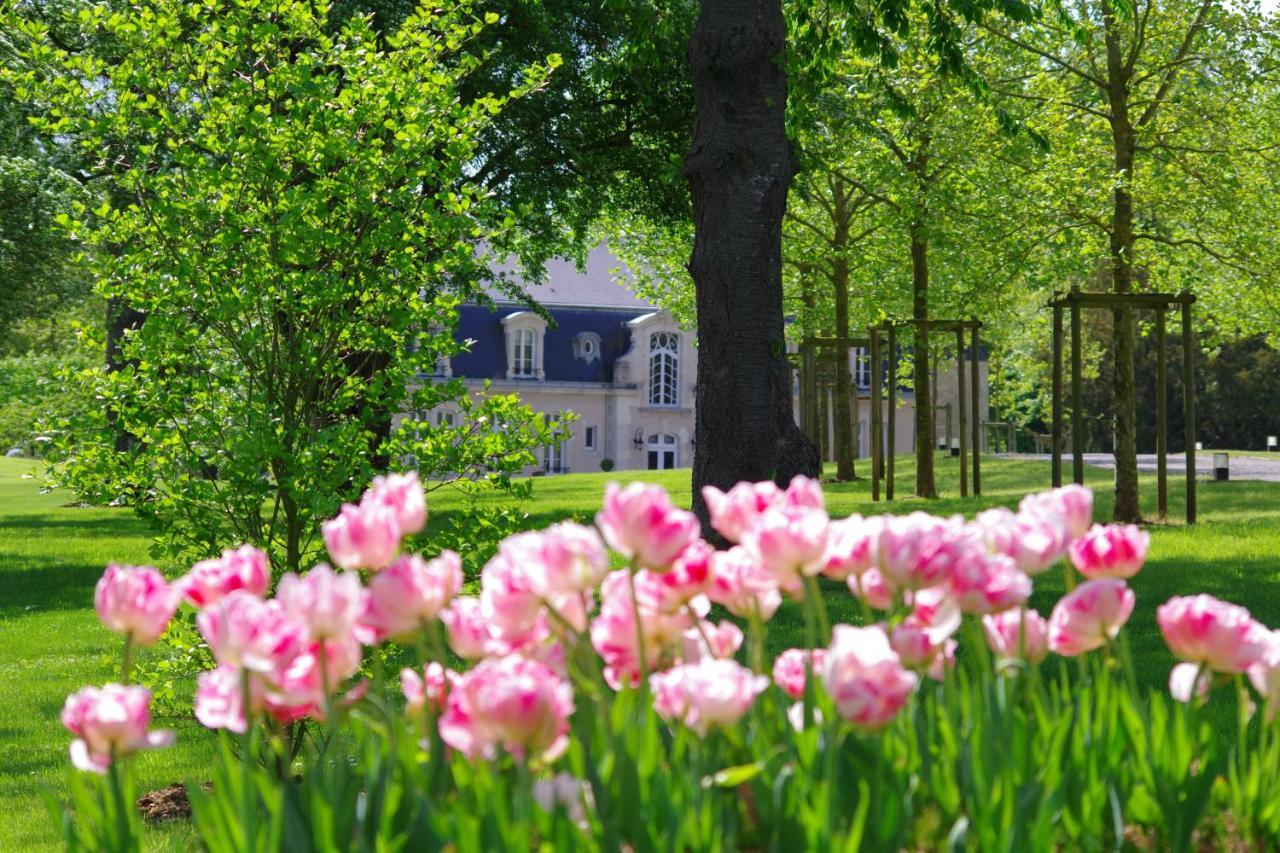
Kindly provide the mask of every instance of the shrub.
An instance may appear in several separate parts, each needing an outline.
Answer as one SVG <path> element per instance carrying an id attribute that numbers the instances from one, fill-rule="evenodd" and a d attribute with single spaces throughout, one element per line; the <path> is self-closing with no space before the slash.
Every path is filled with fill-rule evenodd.
<path id="1" fill-rule="evenodd" d="M 602 471 L 607 472 L 614 470 L 615 466 L 615 462 L 610 458 L 605 458 L 601 460 L 600 467 Z"/>
<path id="2" fill-rule="evenodd" d="M 209 792 L 193 784 L 194 830 L 209 849 L 274 849 L 282 842 L 307 848 L 606 849 L 1117 849 L 1135 835 L 1162 849 L 1189 850 L 1197 828 L 1228 820 L 1239 841 L 1257 847 L 1280 844 L 1274 794 L 1280 781 L 1280 652 L 1276 637 L 1239 608 L 1205 596 L 1175 598 L 1158 609 L 1159 627 L 1179 663 L 1170 676 L 1171 697 L 1139 694 L 1123 628 L 1136 602 L 1124 579 L 1141 568 L 1148 542 L 1139 529 L 1089 527 L 1093 496 L 1077 486 L 1029 497 L 1018 511 L 990 510 L 971 522 L 927 516 L 828 519 L 817 483 L 799 477 L 784 491 L 767 482 L 706 493 L 713 527 L 735 546 L 717 553 L 701 540 L 698 522 L 653 485 L 609 486 L 594 528 L 568 523 L 510 537 L 483 569 L 478 597 L 462 595 L 458 555 L 393 556 L 394 541 L 420 523 L 422 502 L 410 479 L 381 482 L 323 532 L 334 561 L 368 576 L 321 567 L 282 579 L 274 598 L 265 601 L 244 548 L 169 587 L 147 568 L 111 569 L 98 587 L 102 621 L 138 643 L 149 639 L 183 596 L 201 603 L 197 622 L 218 666 L 201 676 L 195 715 L 224 741 Z M 60 821 L 72 847 L 137 849 L 137 817 L 119 804 L 129 785 L 128 755 L 169 739 L 148 729 L 146 692 L 110 685 L 73 694 L 64 713 L 76 765 L 106 777 L 77 785 L 73 810 Z M 399 690 L 358 677 L 364 647 L 395 640 L 417 649 L 417 664 L 400 672 Z M 783 595 L 801 602 L 807 642 L 766 664 L 764 636 Z M 1063 570 L 1070 590 L 1046 619 L 1026 607 L 1035 574 Z M 861 602 L 862 624 L 828 626 L 823 587 L 838 582 Z M 1233 686 L 1240 711 L 1237 730 L 1227 737 L 1207 724 L 1205 706 Z M 300 746 L 300 719 L 319 733 Z M 729 617 L 710 620 L 713 602 Z"/>

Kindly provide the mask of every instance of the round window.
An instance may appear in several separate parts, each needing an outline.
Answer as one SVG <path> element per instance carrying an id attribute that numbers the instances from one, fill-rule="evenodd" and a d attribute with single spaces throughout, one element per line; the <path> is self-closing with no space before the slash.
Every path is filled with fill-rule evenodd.
<path id="1" fill-rule="evenodd" d="M 589 338 L 585 338 L 582 342 L 582 350 L 583 354 L 589 356 L 595 353 L 595 345 L 593 340 Z"/>

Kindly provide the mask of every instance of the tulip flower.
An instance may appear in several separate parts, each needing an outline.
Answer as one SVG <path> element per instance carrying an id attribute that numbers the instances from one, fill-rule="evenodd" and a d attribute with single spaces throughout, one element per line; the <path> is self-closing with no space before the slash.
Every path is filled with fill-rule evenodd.
<path id="1" fill-rule="evenodd" d="M 1075 568 L 1088 578 L 1109 577 L 1127 579 L 1135 575 L 1144 564 L 1149 543 L 1149 535 L 1133 525 L 1094 525 L 1084 536 L 1076 540 L 1070 547 L 1070 558 Z"/>
<path id="2" fill-rule="evenodd" d="M 390 510 L 394 518 L 401 536 L 416 534 L 425 527 L 427 512 L 425 496 L 417 472 L 398 473 L 375 477 L 371 486 L 362 497 L 361 505 L 366 507 L 379 505 Z M 351 565 L 344 568 L 356 568 Z"/>
<path id="3" fill-rule="evenodd" d="M 1157 622 L 1167 644 L 1174 655 L 1184 661 L 1203 665 L 1212 672 L 1240 674 L 1262 661 L 1272 646 L 1271 634 L 1252 618 L 1248 610 L 1203 594 L 1189 597 L 1174 597 L 1156 609 Z"/>
<path id="4" fill-rule="evenodd" d="M 1029 495 L 1023 498 L 1019 506 L 1019 512 L 1037 514 L 1057 522 L 1064 526 L 1072 539 L 1084 536 L 1092 524 L 1093 508 L 1093 497 L 1091 489 L 1075 484 L 1071 484 L 1050 491 Z"/>
<path id="5" fill-rule="evenodd" d="M 368 640 L 367 632 L 356 632 L 357 625 L 367 608 L 367 594 L 357 575 L 347 572 L 336 572 L 326 565 L 319 564 L 303 576 L 287 573 L 280 581 L 276 597 L 290 616 L 305 625 L 314 639 L 336 639 L 343 640 L 357 633 Z"/>
<path id="6" fill-rule="evenodd" d="M 757 695 L 767 687 L 769 678 L 754 673 L 732 660 L 708 658 L 697 663 L 681 665 L 650 676 L 650 684 L 654 699 L 654 709 L 663 719 L 681 723 L 701 736 L 705 736 L 712 728 L 732 726 L 738 722 L 750 707 Z"/>
<path id="7" fill-rule="evenodd" d="M 711 526 L 730 543 L 741 543 L 746 532 L 756 524 L 760 515 L 767 509 L 780 501 L 782 497 L 782 490 L 769 480 L 756 483 L 741 482 L 725 493 L 713 486 L 704 486 L 702 492 L 703 498 L 708 510 Z"/>
<path id="8" fill-rule="evenodd" d="M 807 676 L 810 669 L 816 674 L 821 674 L 827 650 L 821 648 L 810 650 L 794 648 L 783 652 L 775 658 L 772 675 L 775 684 L 794 700 L 803 699 Z M 811 666 L 807 660 L 812 656 Z"/>
<path id="9" fill-rule="evenodd" d="M 898 654 L 894 652 L 884 631 L 878 627 L 859 628 L 847 625 L 836 625 L 823 665 L 823 682 L 840 715 L 859 729 L 870 732 L 882 729 L 893 720 L 906 704 L 918 681 L 918 675 L 902 667 Z"/>
<path id="10" fill-rule="evenodd" d="M 1135 603 L 1134 593 L 1121 580 L 1105 578 L 1086 581 L 1062 598 L 1053 609 L 1048 625 L 1049 648 L 1062 656 L 1076 656 L 1102 647 L 1115 638 L 1131 614 Z"/>
<path id="11" fill-rule="evenodd" d="M 606 486 L 603 508 L 596 516 L 596 525 L 610 546 L 623 555 L 635 560 L 640 567 L 656 571 L 665 571 L 685 549 L 699 537 L 699 523 L 692 513 L 675 508 L 665 490 L 653 484 L 633 483 L 622 490 L 615 482 Z"/>
<path id="12" fill-rule="evenodd" d="M 244 545 L 237 549 L 224 551 L 220 557 L 197 562 L 188 574 L 176 584 L 183 598 L 197 608 L 203 608 L 216 603 L 231 591 L 243 590 L 258 596 L 266 595 L 270 577 L 270 566 L 266 554 L 250 545 Z"/>
<path id="13" fill-rule="evenodd" d="M 165 747 L 173 743 L 173 733 L 169 731 L 149 731 L 151 693 L 143 687 L 108 684 L 101 688 L 85 687 L 68 697 L 61 713 L 61 722 L 76 738 L 70 746 L 71 762 L 78 769 L 103 775 L 114 761 L 142 750 Z"/>
<path id="14" fill-rule="evenodd" d="M 344 504 L 338 516 L 322 524 L 321 528 L 326 547 L 334 563 L 342 568 L 352 570 L 378 570 L 386 566 L 396 556 L 402 533 L 395 508 L 379 501 L 370 501 L 359 505 Z"/>
<path id="15" fill-rule="evenodd" d="M 982 623 L 988 646 L 997 657 L 1003 660 L 1023 660 L 1035 664 L 1042 662 L 1048 654 L 1048 622 L 1035 610 L 1017 608 L 982 616 Z"/>
<path id="16" fill-rule="evenodd" d="M 762 620 L 770 620 L 782 602 L 776 579 L 766 572 L 744 547 L 735 546 L 725 551 L 712 553 L 711 581 L 706 592 L 711 601 L 721 605 L 734 615 L 743 618 L 757 617 Z"/>
<path id="17" fill-rule="evenodd" d="M 568 744 L 569 716 L 574 710 L 572 690 L 569 683 L 544 664 L 516 655 L 485 660 L 458 678 L 449 693 L 444 712 L 439 721 L 439 731 L 445 743 L 470 757 L 494 757 L 499 746 L 519 758 L 539 758 L 550 760 L 562 753 Z"/>
<path id="18" fill-rule="evenodd" d="M 436 620 L 463 584 L 460 556 L 447 550 L 428 562 L 417 556 L 402 556 L 371 579 L 368 588 L 367 605 L 361 621 L 379 640 L 389 637 L 410 637 Z"/>
<path id="19" fill-rule="evenodd" d="M 164 633 L 179 603 L 180 592 L 168 584 L 158 570 L 150 567 L 110 564 L 96 585 L 94 602 L 98 617 L 105 626 L 113 631 L 126 635 L 131 643 L 139 645 L 152 645 Z"/>

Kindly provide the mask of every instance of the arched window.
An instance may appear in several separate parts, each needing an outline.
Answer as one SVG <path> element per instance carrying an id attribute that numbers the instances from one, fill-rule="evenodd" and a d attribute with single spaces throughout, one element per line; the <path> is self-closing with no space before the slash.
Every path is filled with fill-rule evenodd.
<path id="1" fill-rule="evenodd" d="M 649 394 L 649 406 L 679 406 L 679 335 L 672 332 L 657 332 L 651 335 L 650 347 Z"/>
<path id="2" fill-rule="evenodd" d="M 527 328 L 520 328 L 515 331 L 513 351 L 513 377 L 531 377 L 535 375 L 535 330 Z"/>

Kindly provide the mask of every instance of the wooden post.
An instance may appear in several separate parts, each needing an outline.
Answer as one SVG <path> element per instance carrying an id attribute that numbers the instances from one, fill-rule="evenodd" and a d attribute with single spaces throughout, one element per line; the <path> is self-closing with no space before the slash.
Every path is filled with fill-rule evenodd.
<path id="1" fill-rule="evenodd" d="M 1194 297 L 1184 293 L 1182 297 L 1182 308 L 1184 371 L 1184 407 L 1186 454 L 1186 520 L 1188 524 L 1195 524 L 1197 518 L 1195 453 L 1196 431 L 1194 372 L 1194 362 L 1195 358 L 1191 307 Z"/>
<path id="2" fill-rule="evenodd" d="M 888 353 L 887 357 L 888 365 L 887 401 L 886 474 L 886 500 L 891 502 L 894 498 L 896 439 L 896 374 L 897 368 L 896 327 L 890 324 L 887 337 Z"/>
<path id="3" fill-rule="evenodd" d="M 871 411 L 870 416 L 871 432 L 872 482 L 872 501 L 880 501 L 881 457 L 882 446 L 880 437 L 881 427 L 881 381 L 879 331 L 876 327 L 870 330 L 871 386 Z"/>
<path id="4" fill-rule="evenodd" d="M 1081 309 L 1078 299 L 1072 298 L 1070 303 L 1071 313 L 1071 359 L 1072 367 L 1071 388 L 1073 479 L 1076 484 L 1084 484 L 1083 438 L 1083 414 L 1082 410 L 1083 390 L 1082 334 L 1081 329 Z M 1072 288 L 1072 297 L 1078 296 L 1078 288 Z"/>
<path id="5" fill-rule="evenodd" d="M 976 497 L 981 495 L 980 467 L 982 422 L 983 418 L 980 408 L 979 326 L 976 322 L 972 329 L 970 354 L 973 431 L 972 444 L 972 463 L 973 493 Z"/>
<path id="6" fill-rule="evenodd" d="M 1166 308 L 1157 308 L 1156 315 L 1156 440 L 1157 464 L 1157 511 L 1159 519 L 1164 520 L 1167 516 L 1167 395 Z"/>
<path id="7" fill-rule="evenodd" d="M 1052 350 L 1053 354 L 1052 375 L 1052 444 L 1051 448 L 1052 466 L 1052 486 L 1056 488 L 1062 486 L 1062 442 L 1063 352 L 1063 313 L 1061 305 L 1054 303 L 1053 308 L 1053 335 Z"/>
<path id="8" fill-rule="evenodd" d="M 960 494 L 962 498 L 968 496 L 967 445 L 968 441 L 967 413 L 966 398 L 966 379 L 964 367 L 964 349 L 965 345 L 963 328 L 956 328 L 956 363 L 958 387 L 959 429 L 959 440 Z"/>

